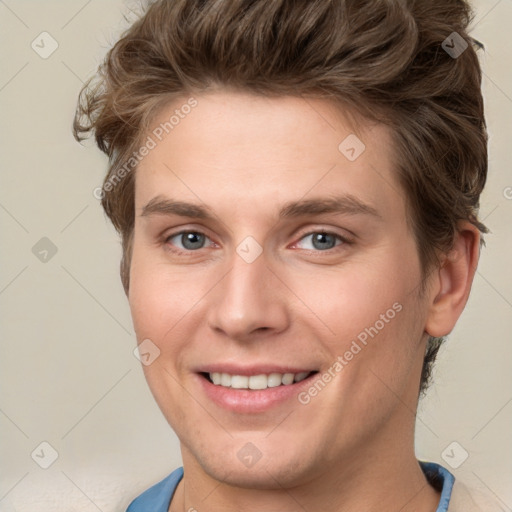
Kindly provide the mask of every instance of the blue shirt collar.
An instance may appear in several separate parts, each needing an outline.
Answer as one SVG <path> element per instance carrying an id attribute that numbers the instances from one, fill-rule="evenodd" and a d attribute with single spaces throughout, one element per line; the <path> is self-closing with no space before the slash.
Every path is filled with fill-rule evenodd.
<path id="1" fill-rule="evenodd" d="M 449 471 L 440 465 L 435 463 L 419 461 L 420 466 L 430 484 L 441 493 L 440 501 L 436 512 L 447 512 L 451 496 L 455 478 Z"/>

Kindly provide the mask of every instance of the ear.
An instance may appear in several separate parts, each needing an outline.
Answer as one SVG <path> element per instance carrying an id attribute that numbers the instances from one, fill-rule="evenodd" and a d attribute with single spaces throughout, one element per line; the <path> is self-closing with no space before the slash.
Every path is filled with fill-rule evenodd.
<path id="1" fill-rule="evenodd" d="M 477 227 L 466 220 L 459 224 L 457 234 L 452 249 L 443 256 L 441 266 L 434 274 L 433 283 L 430 294 L 430 305 L 426 323 L 425 330 L 430 336 L 439 337 L 449 334 L 453 329 L 467 302 L 476 270 L 480 252 L 480 233 Z"/>

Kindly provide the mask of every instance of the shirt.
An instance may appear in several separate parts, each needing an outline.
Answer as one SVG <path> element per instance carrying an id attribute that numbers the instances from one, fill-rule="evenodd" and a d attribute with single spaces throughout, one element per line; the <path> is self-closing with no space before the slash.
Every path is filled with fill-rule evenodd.
<path id="1" fill-rule="evenodd" d="M 440 502 L 435 512 L 479 512 L 483 511 L 496 512 L 500 509 L 493 508 L 483 509 L 476 505 L 466 487 L 461 484 L 455 485 L 455 477 L 445 468 L 435 463 L 419 461 L 421 467 L 427 479 L 432 486 L 441 492 Z M 179 467 L 164 479 L 144 492 L 131 502 L 126 512 L 167 512 L 175 491 L 183 476 L 183 467 Z"/>

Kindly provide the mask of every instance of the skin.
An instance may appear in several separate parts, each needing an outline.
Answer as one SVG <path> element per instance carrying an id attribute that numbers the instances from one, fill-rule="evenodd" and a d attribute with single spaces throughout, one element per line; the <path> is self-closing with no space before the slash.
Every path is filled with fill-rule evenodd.
<path id="1" fill-rule="evenodd" d="M 470 223 L 462 223 L 452 251 L 444 258 L 442 267 L 430 273 L 426 294 L 419 294 L 421 271 L 415 240 L 407 225 L 404 195 L 393 173 L 391 137 L 386 127 L 361 121 L 355 129 L 341 111 L 326 101 L 288 97 L 268 99 L 234 91 L 220 90 L 195 96 L 199 104 L 140 163 L 136 173 L 136 212 L 130 280 L 129 301 L 138 341 L 149 339 L 160 349 L 160 357 L 143 369 L 153 395 L 180 440 L 185 473 L 172 501 L 169 511 L 251 511 L 436 511 L 440 495 L 428 484 L 414 455 L 414 424 L 421 367 L 428 334 L 439 336 L 450 332 L 465 306 L 478 259 L 479 233 Z M 218 406 L 205 395 L 195 370 L 200 366 L 224 361 L 241 364 L 278 363 L 327 371 L 364 329 L 374 325 L 397 302 L 403 307 L 306 406 L 294 398 L 265 411 L 237 413 Z M 374 208 L 380 217 L 363 214 L 309 214 L 290 219 L 278 219 L 278 210 L 287 202 L 349 194 Z M 214 221 L 159 213 L 143 214 L 145 205 L 157 196 L 207 206 L 215 216 Z M 354 132 L 367 148 L 355 161 L 350 161 L 337 149 L 341 141 Z M 237 254 L 237 246 L 250 235 L 264 250 L 251 264 Z M 261 459 L 248 469 L 236 454 L 249 441 L 262 453 Z M 327 249 L 313 245 L 313 234 L 327 230 L 350 240 L 348 244 L 333 236 Z M 188 250 L 179 231 L 205 233 L 204 246 Z M 155 120 L 155 126 L 168 119 L 187 98 L 165 106 Z"/>

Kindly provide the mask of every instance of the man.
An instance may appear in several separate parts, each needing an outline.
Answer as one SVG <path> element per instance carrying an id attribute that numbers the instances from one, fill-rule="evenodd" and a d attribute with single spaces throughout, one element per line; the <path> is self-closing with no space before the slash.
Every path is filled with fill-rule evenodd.
<path id="1" fill-rule="evenodd" d="M 110 51 L 97 77 L 83 91 L 75 122 L 77 139 L 93 130 L 99 147 L 110 157 L 110 169 L 98 196 L 123 240 L 122 281 L 128 297 L 148 385 L 167 420 L 180 439 L 183 466 L 133 501 L 128 511 L 348 511 L 457 512 L 479 510 L 469 491 L 442 466 L 417 461 L 414 451 L 414 423 L 418 397 L 428 384 L 431 366 L 443 337 L 452 330 L 468 299 L 485 226 L 477 220 L 479 199 L 487 174 L 487 145 L 478 59 L 466 31 L 471 12 L 464 1 L 321 0 L 313 2 L 219 0 L 155 1 Z"/>

